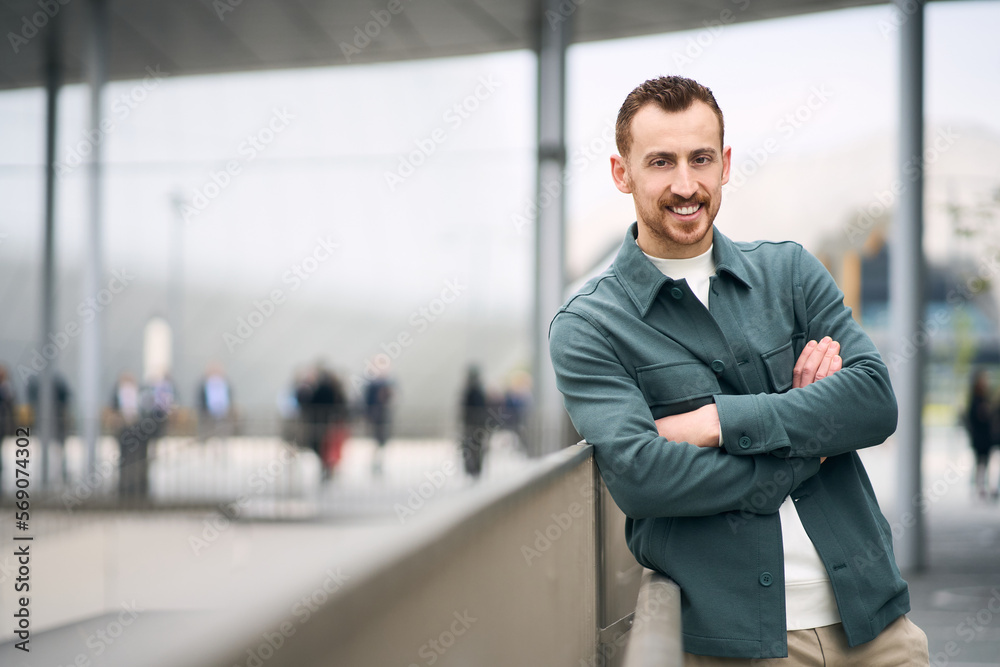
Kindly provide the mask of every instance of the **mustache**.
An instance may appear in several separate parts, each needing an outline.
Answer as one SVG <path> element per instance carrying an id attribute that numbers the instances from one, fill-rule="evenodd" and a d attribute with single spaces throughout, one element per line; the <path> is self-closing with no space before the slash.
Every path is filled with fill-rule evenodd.
<path id="1" fill-rule="evenodd" d="M 684 199 L 673 197 L 661 200 L 660 202 L 661 206 L 672 207 L 682 207 L 708 203 L 706 199 L 700 196 L 696 196 L 688 199 Z"/>

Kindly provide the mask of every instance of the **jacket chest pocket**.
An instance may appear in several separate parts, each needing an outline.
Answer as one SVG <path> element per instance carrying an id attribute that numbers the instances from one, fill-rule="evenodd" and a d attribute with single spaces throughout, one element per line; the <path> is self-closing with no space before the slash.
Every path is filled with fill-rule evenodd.
<path id="1" fill-rule="evenodd" d="M 791 388 L 793 380 L 793 371 L 797 355 L 803 349 L 805 335 L 800 333 L 794 335 L 790 341 L 770 351 L 760 354 L 766 368 L 773 391 L 781 394 Z"/>
<path id="2" fill-rule="evenodd" d="M 636 373 L 639 387 L 655 418 L 687 412 L 707 404 L 714 402 L 714 396 L 720 393 L 720 385 L 714 372 L 698 360 L 685 361 L 663 363 L 637 368 Z"/>

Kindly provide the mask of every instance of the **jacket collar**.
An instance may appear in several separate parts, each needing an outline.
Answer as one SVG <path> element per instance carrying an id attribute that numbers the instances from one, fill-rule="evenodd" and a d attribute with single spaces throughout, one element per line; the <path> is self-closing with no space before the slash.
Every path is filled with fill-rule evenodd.
<path id="1" fill-rule="evenodd" d="M 613 264 L 614 270 L 625 290 L 641 314 L 645 316 L 664 284 L 673 280 L 662 274 L 646 257 L 636 243 L 637 233 L 637 223 L 632 223 L 627 231 L 621 248 Z M 750 281 L 750 270 L 742 253 L 733 242 L 721 233 L 717 228 L 713 229 L 713 257 L 718 275 L 728 274 L 747 287 L 752 288 Z"/>

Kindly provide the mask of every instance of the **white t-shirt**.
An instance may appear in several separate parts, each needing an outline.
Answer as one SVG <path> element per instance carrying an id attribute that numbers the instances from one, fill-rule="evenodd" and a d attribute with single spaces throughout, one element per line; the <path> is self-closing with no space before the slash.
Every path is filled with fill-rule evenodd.
<path id="1" fill-rule="evenodd" d="M 809 537 L 789 496 L 785 498 L 779 510 L 784 556 L 786 616 L 786 630 L 791 631 L 826 626 L 841 622 L 833 588 L 823 562 Z M 706 252 L 696 257 L 684 259 L 666 259 L 645 255 L 663 274 L 675 280 L 684 279 L 695 295 L 708 309 L 710 280 L 716 271 L 711 246 Z"/>

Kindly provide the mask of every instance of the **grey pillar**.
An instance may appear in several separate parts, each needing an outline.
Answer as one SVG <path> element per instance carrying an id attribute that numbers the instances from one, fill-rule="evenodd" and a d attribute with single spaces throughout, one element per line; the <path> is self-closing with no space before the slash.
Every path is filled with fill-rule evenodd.
<path id="1" fill-rule="evenodd" d="M 187 379 L 182 372 L 182 355 L 184 351 L 182 343 L 184 299 L 183 270 L 184 221 L 182 212 L 183 198 L 179 191 L 171 194 L 171 201 L 175 216 L 171 233 L 170 282 L 168 299 L 169 319 L 171 330 L 171 360 L 170 371 L 175 390 L 174 403 L 180 405 L 179 397 L 182 390 L 188 388 Z"/>
<path id="2" fill-rule="evenodd" d="M 101 373 L 102 359 L 103 321 L 102 313 L 97 313 L 95 319 L 82 325 L 79 400 L 79 409 L 82 439 L 86 449 L 86 470 L 92 470 L 96 464 L 96 448 L 100 425 L 101 398 L 103 394 Z M 102 266 L 102 141 L 94 141 L 87 165 L 88 195 L 88 231 L 85 249 L 82 286 L 84 299 L 95 299 L 101 290 Z M 106 0 L 90 0 L 88 5 L 89 15 L 86 63 L 86 76 L 89 87 L 89 128 L 99 128 L 103 117 L 102 95 L 107 78 L 108 12 Z"/>
<path id="3" fill-rule="evenodd" d="M 55 169 L 55 148 L 58 106 L 58 94 L 62 79 L 62 69 L 59 28 L 60 22 L 57 17 L 50 23 L 46 37 L 45 88 L 46 94 L 45 157 L 44 226 L 42 272 L 42 293 L 40 339 L 39 350 L 44 351 L 51 342 L 49 338 L 55 327 L 55 263 L 54 259 L 56 174 Z M 48 483 L 49 456 L 54 432 L 54 367 L 59 356 L 55 356 L 51 363 L 46 363 L 38 378 L 37 397 L 38 414 L 35 421 L 41 446 L 42 467 L 41 482 L 43 489 Z"/>
<path id="4" fill-rule="evenodd" d="M 548 324 L 564 300 L 564 241 L 565 209 L 563 173 L 566 160 L 565 131 L 565 81 L 566 57 L 572 13 L 567 17 L 559 13 L 559 0 L 543 0 L 539 4 L 537 69 L 537 140 L 538 148 L 536 194 L 534 313 L 532 323 L 533 348 L 534 418 L 535 425 L 533 449 L 536 454 L 548 453 L 563 446 L 565 417 L 562 399 L 557 389 L 548 351 Z"/>
<path id="5" fill-rule="evenodd" d="M 893 221 L 890 260 L 890 311 L 892 326 L 894 386 L 899 407 L 899 420 L 895 438 L 899 454 L 896 508 L 898 524 L 904 529 L 895 538 L 895 554 L 900 568 L 909 571 L 921 570 L 925 565 L 925 539 L 924 518 L 915 500 L 920 492 L 921 481 L 923 381 L 925 336 L 918 336 L 924 315 L 923 198 L 924 185 L 923 162 L 923 91 L 924 27 L 923 0 L 897 0 L 896 5 L 905 18 L 900 28 L 900 98 L 898 178 L 903 185 Z"/>

